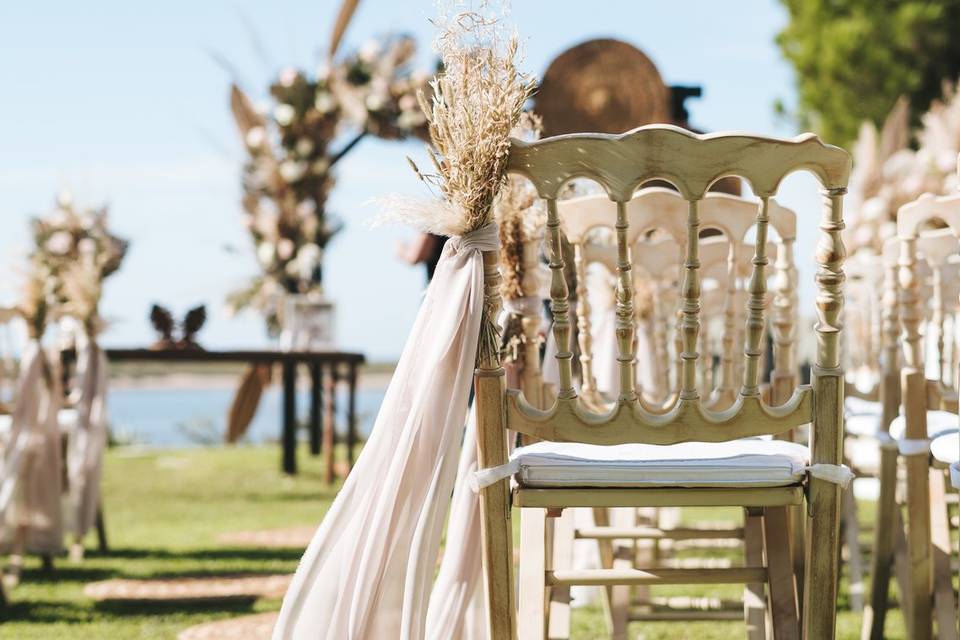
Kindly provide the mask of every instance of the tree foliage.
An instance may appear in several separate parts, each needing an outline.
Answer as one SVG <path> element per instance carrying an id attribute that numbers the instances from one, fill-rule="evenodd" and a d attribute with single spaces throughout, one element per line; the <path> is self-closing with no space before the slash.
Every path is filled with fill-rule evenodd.
<path id="1" fill-rule="evenodd" d="M 955 82 L 960 74 L 960 0 L 781 0 L 790 15 L 790 24 L 777 36 L 777 44 L 796 70 L 799 95 L 797 117 L 803 127 L 815 130 L 832 143 L 847 144 L 855 139 L 861 122 L 868 120 L 879 126 L 901 94 L 909 98 L 912 116 L 915 120 L 942 94 L 944 82 Z"/>

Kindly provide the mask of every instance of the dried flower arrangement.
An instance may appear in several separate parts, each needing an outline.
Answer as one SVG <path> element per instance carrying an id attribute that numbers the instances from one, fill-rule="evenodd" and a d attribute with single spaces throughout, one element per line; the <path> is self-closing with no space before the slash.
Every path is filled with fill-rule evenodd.
<path id="1" fill-rule="evenodd" d="M 337 63 L 324 66 L 312 76 L 298 70 L 285 69 L 269 87 L 273 105 L 268 114 L 260 112 L 237 86 L 231 88 L 231 107 L 249 157 L 243 169 L 243 194 L 244 224 L 251 234 L 262 275 L 254 279 L 249 286 L 230 295 L 227 302 L 234 311 L 253 305 L 264 313 L 271 332 L 278 330 L 283 294 L 319 294 L 322 290 L 322 262 L 324 249 L 342 225 L 327 209 L 327 200 L 334 183 L 333 168 L 367 134 L 390 140 L 416 136 L 426 138 L 426 121 L 415 95 L 426 84 L 427 75 L 409 70 L 416 44 L 408 37 L 397 36 L 363 46 L 358 52 Z M 350 140 L 335 149 L 331 145 L 347 133 Z"/>
<path id="2" fill-rule="evenodd" d="M 409 158 L 410 165 L 418 176 L 433 192 L 434 198 L 427 200 L 393 196 L 380 201 L 386 211 L 377 222 L 404 222 L 426 232 L 449 236 L 459 236 L 479 229 L 494 221 L 494 204 L 506 182 L 506 165 L 512 132 L 519 123 L 526 103 L 535 91 L 536 80 L 516 67 L 520 44 L 515 34 L 505 35 L 500 20 L 504 10 L 482 0 L 465 12 L 462 7 L 442 8 L 435 24 L 439 33 L 433 45 L 441 58 L 442 72 L 429 83 L 434 95 L 428 99 L 422 90 L 417 95 L 428 122 L 432 147 L 427 150 L 434 172 L 424 172 Z M 486 357 L 500 351 L 499 331 L 490 309 L 484 309 L 478 357 Z"/>
<path id="3" fill-rule="evenodd" d="M 430 187 L 435 197 L 429 200 L 391 197 L 382 201 L 386 212 L 378 222 L 395 221 L 407 223 L 423 231 L 447 236 L 462 235 L 492 222 L 494 202 L 505 182 L 505 169 L 511 134 L 520 119 L 525 104 L 535 90 L 536 83 L 533 77 L 518 70 L 516 63 L 519 47 L 517 37 L 502 35 L 497 12 L 481 1 L 475 12 L 442 13 L 435 22 L 439 33 L 434 45 L 441 58 L 443 71 L 431 81 L 432 98 L 421 91 L 417 94 L 428 122 L 432 148 L 427 149 L 434 172 L 424 172 L 408 159 L 417 176 Z"/>
<path id="4" fill-rule="evenodd" d="M 945 87 L 943 100 L 934 102 L 921 120 L 922 126 L 916 135 L 917 149 L 910 148 L 907 102 L 903 98 L 896 104 L 879 132 L 871 123 L 864 123 L 853 151 L 854 167 L 851 177 L 846 216 L 847 226 L 844 239 L 850 253 L 863 248 L 880 253 L 885 240 L 895 235 L 895 221 L 898 208 L 927 192 L 937 194 L 947 193 L 957 188 L 957 159 L 960 152 L 960 86 Z"/>
<path id="5" fill-rule="evenodd" d="M 100 329 L 98 305 L 101 297 L 103 280 L 119 270 L 128 248 L 128 242 L 110 233 L 108 226 L 108 211 L 106 207 L 95 209 L 78 209 L 69 195 L 64 193 L 57 197 L 57 204 L 52 213 L 32 220 L 35 247 L 30 256 L 30 280 L 38 278 L 46 283 L 46 307 L 77 318 L 87 330 L 95 333 Z"/>

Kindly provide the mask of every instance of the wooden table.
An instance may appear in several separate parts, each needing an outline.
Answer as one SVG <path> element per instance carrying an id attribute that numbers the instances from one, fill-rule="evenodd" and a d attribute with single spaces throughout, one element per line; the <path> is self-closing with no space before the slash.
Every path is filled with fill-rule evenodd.
<path id="1" fill-rule="evenodd" d="M 326 483 L 332 483 L 334 478 L 334 435 L 336 420 L 336 390 L 338 382 L 345 381 L 349 390 L 347 410 L 347 472 L 352 468 L 357 437 L 356 428 L 356 387 L 358 366 L 365 362 L 365 357 L 359 353 L 328 351 L 298 351 L 256 350 L 240 351 L 168 350 L 109 348 L 104 351 L 110 362 L 217 363 L 280 364 L 282 368 L 282 386 L 283 390 L 281 439 L 282 447 L 282 470 L 289 474 L 297 473 L 296 442 L 296 369 L 299 364 L 307 365 L 311 376 L 311 398 L 309 420 L 309 444 L 312 455 L 324 454 Z M 69 365 L 77 357 L 73 350 L 62 351 L 64 375 L 68 375 Z"/>

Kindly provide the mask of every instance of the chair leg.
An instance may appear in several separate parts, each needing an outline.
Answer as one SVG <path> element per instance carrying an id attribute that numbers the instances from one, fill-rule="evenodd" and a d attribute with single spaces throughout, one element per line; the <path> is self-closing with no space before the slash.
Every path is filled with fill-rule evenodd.
<path id="1" fill-rule="evenodd" d="M 107 553 L 109 550 L 108 540 L 106 530 L 104 512 L 102 502 L 97 509 L 95 524 L 98 541 L 98 548 L 101 553 Z"/>
<path id="2" fill-rule="evenodd" d="M 874 526 L 874 540 L 871 570 L 872 580 L 870 600 L 864 612 L 861 634 L 861 640 L 883 640 L 883 630 L 889 599 L 889 586 L 894 553 L 894 536 L 897 518 L 895 514 L 898 510 L 896 502 L 897 468 L 897 451 L 888 449 L 881 449 L 881 459 L 879 477 L 880 489 Z"/>
<path id="3" fill-rule="evenodd" d="M 631 603 L 631 587 L 627 585 L 613 585 L 611 589 L 611 612 L 614 623 L 611 636 L 611 640 L 627 640 L 627 636 Z M 634 568 L 632 553 L 628 554 L 632 557 L 625 557 L 624 551 L 629 549 L 619 546 L 615 549 L 613 567 L 614 569 L 627 570 Z"/>
<path id="4" fill-rule="evenodd" d="M 906 537 L 906 530 L 900 505 L 898 504 L 894 514 L 894 569 L 898 586 L 898 592 L 900 596 L 900 608 L 905 622 L 910 620 L 912 616 L 912 600 L 910 587 L 911 581 L 911 574 L 909 556 L 909 550 Z"/>
<path id="5" fill-rule="evenodd" d="M 843 515 L 845 539 L 844 540 L 848 554 L 850 604 L 851 610 L 858 613 L 863 611 L 864 605 L 863 590 L 863 577 L 862 554 L 859 541 L 860 530 L 857 515 L 857 507 L 853 489 L 853 482 L 843 493 Z"/>
<path id="6" fill-rule="evenodd" d="M 766 602 L 763 584 L 747 584 L 744 588 L 744 615 L 748 640 L 765 640 L 766 636 L 765 621 Z M 745 565 L 750 566 L 763 566 L 764 562 L 763 553 L 763 518 L 761 514 L 745 510 L 744 521 L 744 543 Z"/>
<path id="7" fill-rule="evenodd" d="M 764 545 L 768 571 L 768 586 L 770 594 L 770 610 L 774 640 L 800 640 L 800 629 L 797 602 L 797 592 L 788 543 L 790 532 L 786 507 L 765 508 L 763 517 Z"/>
<path id="8" fill-rule="evenodd" d="M 534 640 L 543 640 L 546 636 L 547 608 L 546 572 L 547 568 L 547 519 L 545 510 L 537 508 L 521 509 L 519 589 L 519 610 L 517 623 L 519 638 Z"/>
<path id="9" fill-rule="evenodd" d="M 796 505 L 788 508 L 788 516 L 790 520 L 791 534 L 791 550 L 794 574 L 798 590 L 803 588 L 805 568 L 805 537 L 806 513 L 803 505 Z M 798 612 L 802 617 L 803 594 L 798 591 Z"/>
<path id="10" fill-rule="evenodd" d="M 517 634 L 515 589 L 513 566 L 512 514 L 509 481 L 501 480 L 479 491 L 482 539 L 481 551 L 484 573 L 484 601 L 486 606 L 489 640 L 514 640 Z M 477 417 L 477 448 L 479 468 L 489 468 L 505 463 L 507 459 L 507 440 L 502 407 L 505 388 L 504 369 L 493 371 L 479 368 L 476 373 L 474 386 Z"/>
<path id="11" fill-rule="evenodd" d="M 929 640 L 932 636 L 932 547 L 930 531 L 929 488 L 929 462 L 926 455 L 914 455 L 906 457 L 907 477 L 907 509 L 909 526 L 907 532 L 908 551 L 910 562 L 910 579 L 912 615 L 907 622 L 908 636 L 912 640 Z"/>
<path id="12" fill-rule="evenodd" d="M 943 470 L 931 468 L 929 473 L 930 485 L 931 527 L 933 550 L 933 572 L 935 617 L 937 626 L 937 637 L 941 640 L 957 640 L 957 614 L 951 574 L 951 548 L 949 524 L 949 511 L 946 501 L 945 475 Z"/>
<path id="13" fill-rule="evenodd" d="M 614 548 L 611 540 L 607 539 L 599 539 L 597 542 L 601 568 L 606 569 L 612 569 L 614 561 Z M 603 607 L 605 615 L 607 629 L 612 633 L 617 624 L 614 619 L 613 604 L 613 587 L 609 586 L 605 586 L 603 592 Z M 609 512 L 607 508 L 596 507 L 592 509 L 594 524 L 599 527 L 606 527 L 610 526 L 610 521 Z"/>
<path id="14" fill-rule="evenodd" d="M 810 481 L 809 491 L 811 496 L 809 503 L 811 510 L 816 504 L 816 510 L 808 516 L 806 546 L 806 564 L 803 613 L 803 637 L 807 640 L 831 640 L 835 637 L 839 536 L 841 498 L 839 486 L 813 477 Z"/>
<path id="15" fill-rule="evenodd" d="M 553 523 L 552 548 L 552 569 L 571 569 L 573 564 L 574 522 L 575 513 L 573 509 L 565 509 L 560 517 L 551 519 Z M 555 587 L 551 589 L 548 617 L 548 639 L 553 640 L 564 640 L 570 637 L 570 587 Z"/>

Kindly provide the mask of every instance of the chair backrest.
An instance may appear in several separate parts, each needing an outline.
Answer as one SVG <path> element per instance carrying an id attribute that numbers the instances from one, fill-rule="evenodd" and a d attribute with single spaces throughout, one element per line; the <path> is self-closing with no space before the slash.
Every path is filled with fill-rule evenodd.
<path id="1" fill-rule="evenodd" d="M 904 364 L 901 382 L 906 410 L 906 438 L 926 439 L 926 409 L 955 408 L 957 404 L 957 391 L 946 385 L 944 371 L 948 365 L 944 335 L 945 318 L 950 313 L 957 314 L 956 262 L 960 257 L 960 194 L 937 197 L 926 194 L 915 201 L 900 208 L 897 219 L 897 234 L 900 244 L 898 281 L 900 286 L 899 318 L 902 329 Z M 937 337 L 936 351 L 939 369 L 938 380 L 928 383 L 925 373 L 925 351 L 923 325 Z M 930 225 L 938 222 L 946 226 L 940 229 L 924 230 Z M 924 270 L 930 275 L 925 283 Z M 923 291 L 928 283 L 928 292 Z"/>
<path id="2" fill-rule="evenodd" d="M 881 324 L 881 301 L 884 273 L 881 256 L 868 249 L 861 249 L 847 259 L 845 263 L 846 285 L 845 295 L 846 299 L 844 325 L 846 330 L 843 346 L 848 379 L 847 394 L 874 400 L 877 394 L 880 380 Z"/>
<path id="3" fill-rule="evenodd" d="M 671 367 L 666 357 L 669 333 L 676 333 L 671 396 L 662 388 L 640 390 L 639 399 L 648 409 L 659 412 L 666 411 L 679 396 L 682 346 L 679 308 L 674 331 L 667 331 L 666 326 L 671 317 L 665 310 L 670 306 L 677 306 L 676 285 L 683 276 L 684 255 L 688 231 L 686 220 L 687 200 L 675 190 L 661 187 L 648 187 L 636 192 L 625 205 L 627 226 L 626 243 L 630 245 L 634 279 L 645 277 L 650 279 L 652 327 L 656 362 L 669 374 Z M 702 199 L 699 209 L 700 222 L 699 233 L 709 229 L 721 232 L 723 236 L 704 239 L 699 253 L 701 281 L 719 278 L 725 292 L 721 314 L 723 321 L 721 359 L 717 388 L 709 393 L 708 407 L 719 408 L 732 404 L 736 398 L 739 359 L 732 356 L 744 339 L 736 297 L 743 281 L 742 266 L 752 263 L 753 253 L 746 244 L 749 231 L 755 226 L 757 203 L 737 196 L 710 192 Z M 581 370 L 581 394 L 589 398 L 595 393 L 591 360 L 590 307 L 586 304 L 585 275 L 587 265 L 592 261 L 601 261 L 614 272 L 618 258 L 616 248 L 597 249 L 589 244 L 589 233 L 596 228 L 614 229 L 617 224 L 617 204 L 601 193 L 557 202 L 557 211 L 563 233 L 574 248 L 578 283 L 577 323 Z M 794 281 L 793 246 L 796 235 L 796 217 L 794 212 L 770 200 L 767 219 L 777 234 L 778 280 L 788 283 L 782 289 L 786 296 L 778 296 L 778 324 L 775 330 L 776 358 L 782 368 L 795 369 L 791 356 L 795 339 L 793 315 L 796 307 L 790 282 Z M 700 331 L 701 346 L 706 346 L 709 337 L 705 322 Z M 701 369 L 702 386 L 706 391 L 707 370 Z M 661 232 L 656 237 L 648 237 L 652 231 Z M 657 377 L 668 381 L 670 375 Z"/>
<path id="4" fill-rule="evenodd" d="M 627 442 L 672 443 L 695 440 L 720 441 L 746 436 L 776 434 L 813 421 L 815 462 L 840 463 L 842 378 L 838 340 L 843 294 L 842 200 L 849 174 L 849 156 L 840 148 L 825 145 L 811 134 L 787 140 L 740 135 L 695 135 L 675 127 L 650 125 L 619 136 L 600 134 L 575 134 L 528 143 L 514 141 L 507 170 L 527 176 L 548 206 L 547 232 L 551 250 L 551 297 L 560 381 L 557 400 L 548 411 L 535 410 L 515 391 L 508 392 L 505 417 L 508 428 L 542 439 L 611 444 Z M 823 235 L 817 251 L 817 347 L 814 388 L 798 388 L 789 401 L 774 410 L 762 403 L 760 388 L 761 339 L 765 324 L 767 244 L 772 198 L 784 177 L 797 169 L 812 172 L 824 187 L 825 205 L 821 228 Z M 598 181 L 616 208 L 618 275 L 616 307 L 620 377 L 618 406 L 607 415 L 591 415 L 579 404 L 573 382 L 570 307 L 563 263 L 558 197 L 564 184 L 578 176 Z M 710 184 L 724 176 L 739 176 L 748 182 L 759 199 L 755 213 L 756 241 L 746 314 L 746 342 L 743 355 L 743 377 L 736 403 L 717 414 L 703 407 L 697 385 L 697 342 L 700 325 L 701 264 L 699 259 L 701 214 Z M 640 406 L 634 382 L 634 326 L 631 239 L 638 237 L 632 232 L 627 207 L 638 187 L 656 178 L 671 182 L 685 202 L 684 273 L 680 290 L 682 347 L 681 386 L 677 402 L 665 415 L 652 415 Z"/>

